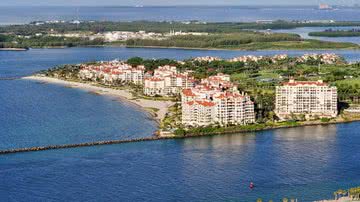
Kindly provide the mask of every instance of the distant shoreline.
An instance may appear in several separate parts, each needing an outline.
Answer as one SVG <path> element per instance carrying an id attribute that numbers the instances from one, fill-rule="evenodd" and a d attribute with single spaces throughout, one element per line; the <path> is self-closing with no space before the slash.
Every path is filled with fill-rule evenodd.
<path id="1" fill-rule="evenodd" d="M 107 45 L 94 45 L 82 46 L 66 47 L 62 46 L 44 47 L 35 47 L 31 49 L 61 49 L 82 48 L 125 48 L 134 49 L 138 48 L 151 49 L 168 49 L 189 50 L 196 50 L 213 51 L 211 50 L 220 51 L 324 51 L 345 50 L 360 50 L 360 45 L 358 49 L 357 47 L 341 48 L 336 49 L 334 48 L 318 48 L 306 49 L 298 48 L 300 49 L 284 48 L 255 49 L 241 48 L 205 48 L 183 47 L 176 47 L 154 46 L 135 46 L 117 45 L 113 45 L 109 44 Z M 30 49 L 14 48 L 5 48 L 1 49 L 0 47 L 0 51 L 27 51 Z"/>
<path id="2" fill-rule="evenodd" d="M 360 50 L 360 46 L 358 47 L 338 48 L 322 48 L 316 49 L 317 48 L 307 49 L 298 48 L 300 49 L 291 48 L 285 49 L 287 48 L 274 48 L 266 49 L 268 48 L 262 49 L 254 49 L 248 48 L 250 49 L 244 48 L 203 48 L 183 47 L 177 47 L 153 46 L 128 46 L 125 45 L 121 46 L 103 46 L 105 47 L 116 47 L 135 48 L 139 48 L 158 49 L 170 49 L 189 50 L 207 50 L 236 51 L 325 51 L 344 50 Z M 101 47 L 103 47 L 102 46 L 98 46 Z"/>

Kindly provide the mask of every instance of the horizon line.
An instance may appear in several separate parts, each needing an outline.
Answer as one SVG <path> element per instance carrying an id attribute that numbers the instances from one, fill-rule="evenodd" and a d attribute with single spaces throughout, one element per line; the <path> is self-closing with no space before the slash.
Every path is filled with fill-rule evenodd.
<path id="1" fill-rule="evenodd" d="M 266 5 L 260 4 L 217 4 L 211 5 L 197 4 L 193 4 L 175 5 L 177 4 L 171 5 L 166 5 L 148 4 L 144 4 L 124 5 L 90 5 L 81 4 L 67 5 L 45 5 L 47 4 L 39 5 L 1 5 L 0 3 L 0 6 L 15 7 L 69 7 L 73 6 L 90 7 L 135 7 L 139 6 L 144 7 L 196 7 L 194 6 L 203 7 L 230 7 L 234 6 L 235 7 L 296 7 L 319 6 L 319 4 L 299 4 L 301 5 L 293 4 L 270 4 Z M 339 6 L 354 6 L 355 4 L 350 5 L 350 4 L 330 4 L 328 5 Z"/>

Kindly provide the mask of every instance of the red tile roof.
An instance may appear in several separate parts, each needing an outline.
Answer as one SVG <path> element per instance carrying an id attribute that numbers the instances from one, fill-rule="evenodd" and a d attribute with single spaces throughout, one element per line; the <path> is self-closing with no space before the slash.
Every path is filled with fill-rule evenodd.
<path id="1" fill-rule="evenodd" d="M 182 92 L 185 96 L 193 97 L 196 96 L 192 91 L 191 89 L 183 89 Z"/>
<path id="2" fill-rule="evenodd" d="M 196 103 L 197 104 L 201 105 L 205 107 L 212 107 L 216 105 L 216 104 L 210 101 L 192 101 L 185 103 L 188 105 L 192 105 Z"/>
<path id="3" fill-rule="evenodd" d="M 215 103 L 208 101 L 196 101 L 197 104 L 207 107 L 210 107 L 215 106 Z"/>
<path id="4" fill-rule="evenodd" d="M 162 81 L 165 79 L 154 77 L 150 77 L 152 78 L 147 78 L 144 80 L 155 81 Z"/>
<path id="5" fill-rule="evenodd" d="M 241 98 L 245 97 L 237 93 L 225 92 L 226 93 L 221 93 L 219 96 L 215 97 L 221 99 L 230 98 Z"/>
<path id="6" fill-rule="evenodd" d="M 329 86 L 327 85 L 329 84 L 318 81 L 295 81 L 293 82 L 286 82 L 282 84 L 285 86 L 292 86 L 305 85 L 309 85 L 324 86 Z"/>

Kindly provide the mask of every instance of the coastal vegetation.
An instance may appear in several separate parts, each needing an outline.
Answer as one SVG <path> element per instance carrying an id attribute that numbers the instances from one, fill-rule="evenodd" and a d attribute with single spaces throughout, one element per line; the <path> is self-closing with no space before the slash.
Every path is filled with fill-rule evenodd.
<path id="1" fill-rule="evenodd" d="M 346 202 L 355 201 L 353 202 L 358 201 L 360 200 L 360 187 L 355 187 L 347 190 L 341 189 L 338 190 L 334 192 L 334 194 L 335 200 L 321 200 L 321 202 L 334 202 L 336 201 L 341 202 L 348 201 Z M 284 198 L 280 201 L 285 202 L 289 202 L 289 201 L 293 202 L 297 201 L 297 199 L 289 198 L 291 199 L 285 198 Z M 260 198 L 259 198 L 255 201 L 259 202 L 263 202 L 264 201 Z M 269 202 L 271 202 L 274 200 L 269 200 Z M 319 200 L 318 202 L 320 202 Z"/>
<path id="2" fill-rule="evenodd" d="M 358 78 L 349 78 L 351 79 L 341 80 L 337 80 L 335 83 L 338 89 L 338 95 L 340 100 L 344 102 L 346 102 L 350 104 L 359 104 L 360 102 L 360 79 Z"/>
<path id="3" fill-rule="evenodd" d="M 216 49 L 243 49 L 247 50 L 274 49 L 336 49 L 359 48 L 359 45 L 351 43 L 335 42 L 325 42 L 323 41 L 302 39 L 299 35 L 293 34 L 249 31 L 249 29 L 255 30 L 274 29 L 284 29 L 305 26 L 320 26 L 327 25 L 327 23 L 312 23 L 280 21 L 275 21 L 271 23 L 233 23 L 227 22 L 221 23 L 183 22 L 164 22 L 137 21 L 133 22 L 59 22 L 55 23 L 35 22 L 31 24 L 0 26 L 0 48 L 32 48 L 55 47 L 94 46 L 116 46 L 143 47 L 170 47 Z M 107 41 L 94 34 L 115 31 L 128 31 L 137 32 L 142 31 L 160 33 L 164 34 L 174 30 L 185 32 L 210 33 L 207 35 L 180 35 L 151 39 L 144 39 L 140 38 L 114 41 Z M 360 25 L 360 22 L 332 22 L 330 26 Z M 70 33 L 70 37 L 64 35 Z"/>
<path id="4" fill-rule="evenodd" d="M 44 35 L 39 36 L 23 37 L 12 35 L 0 35 L 0 48 L 33 48 L 56 47 L 94 46 L 116 46 L 139 47 L 162 47 L 166 48 L 173 47 L 183 48 L 216 49 L 238 49 L 251 50 L 274 49 L 339 49 L 360 48 L 357 44 L 341 42 L 328 42 L 316 40 L 304 40 L 299 36 L 294 34 L 276 33 L 269 33 L 246 31 L 229 34 L 213 34 L 205 36 L 196 36 L 192 35 L 180 36 L 173 36 L 162 40 L 154 39 L 130 39 L 125 41 L 105 42 L 103 38 L 88 39 L 90 38 L 54 36 Z"/>
<path id="5" fill-rule="evenodd" d="M 334 192 L 335 200 L 341 199 L 343 197 L 348 197 L 348 200 L 351 201 L 359 201 L 360 199 L 360 187 L 354 187 L 347 190 L 341 189 L 340 189 Z"/>
<path id="6" fill-rule="evenodd" d="M 328 30 L 317 32 L 311 32 L 308 34 L 309 36 L 322 37 L 360 37 L 360 31 L 359 29 L 345 30 L 340 30 L 326 29 Z"/>
<path id="7" fill-rule="evenodd" d="M 47 33 L 51 31 L 61 33 L 77 31 L 92 32 L 99 33 L 97 32 L 118 31 L 133 31 L 135 32 L 141 30 L 148 32 L 153 32 L 166 33 L 171 30 L 175 30 L 187 32 L 197 32 L 220 33 L 235 33 L 250 29 L 262 30 L 271 29 L 290 29 L 300 27 L 327 27 L 356 26 L 360 26 L 360 22 L 355 22 L 348 21 L 340 22 L 317 22 L 287 21 L 279 20 L 265 23 L 259 22 L 208 22 L 190 21 L 186 22 L 168 21 L 164 21 L 160 22 L 156 21 L 143 21 L 121 22 L 102 21 L 72 22 L 33 22 L 29 24 L 2 26 L 0 28 L 0 33 L 13 33 L 17 35 L 33 35 L 37 33 Z"/>
<path id="8" fill-rule="evenodd" d="M 217 34 L 205 36 L 175 36 L 162 40 L 140 39 L 131 39 L 126 41 L 126 46 L 131 47 L 165 47 L 167 48 L 172 47 L 177 48 L 222 49 L 241 49 L 245 50 L 284 49 L 340 49 L 359 48 L 359 45 L 351 43 L 337 42 L 328 42 L 316 40 L 308 40 L 302 39 L 299 35 L 291 34 L 269 33 L 255 32 L 245 31 L 247 32 L 228 34 Z"/>
<path id="9" fill-rule="evenodd" d="M 164 119 L 162 121 L 160 125 L 160 128 L 168 130 L 170 129 L 177 128 L 181 123 L 181 108 L 180 104 L 177 103 L 170 107 L 169 106 L 168 112 Z"/>
<path id="10" fill-rule="evenodd" d="M 154 46 L 177 47 L 203 48 L 236 48 L 240 47 L 240 45 L 259 42 L 266 42 L 289 41 L 301 41 L 301 37 L 299 35 L 291 34 L 286 34 L 278 33 L 274 34 L 258 32 L 244 31 L 244 32 L 228 34 L 216 34 L 204 36 L 184 35 L 186 36 L 173 36 L 167 39 L 163 40 L 150 40 L 140 39 L 128 40 L 126 43 L 127 46 Z"/>
<path id="11" fill-rule="evenodd" d="M 35 48 L 58 47 L 63 47 L 86 46 L 93 46 L 104 45 L 105 43 L 102 39 L 98 38 L 99 39 L 90 40 L 85 38 L 71 37 L 67 37 L 45 36 L 41 36 L 23 37 L 12 35 L 0 35 L 0 48 Z"/>

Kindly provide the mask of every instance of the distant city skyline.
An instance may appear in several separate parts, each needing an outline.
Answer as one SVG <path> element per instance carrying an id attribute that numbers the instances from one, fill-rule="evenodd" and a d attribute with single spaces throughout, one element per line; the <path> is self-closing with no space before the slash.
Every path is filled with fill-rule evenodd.
<path id="1" fill-rule="evenodd" d="M 113 6 L 134 6 L 138 5 L 151 6 L 165 6 L 188 5 L 205 5 L 209 6 L 224 5 L 317 5 L 323 3 L 334 5 L 349 5 L 360 4 L 360 0 L 306 0 L 298 1 L 278 0 L 225 0 L 213 2 L 209 2 L 208 0 L 199 0 L 195 1 L 191 0 L 184 0 L 180 1 L 174 0 L 113 0 L 104 0 L 100 1 L 96 0 L 74 0 L 70 1 L 58 0 L 1 0 L 0 6 Z"/>

